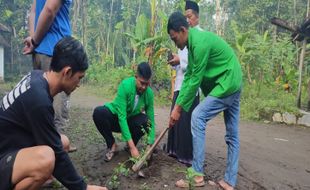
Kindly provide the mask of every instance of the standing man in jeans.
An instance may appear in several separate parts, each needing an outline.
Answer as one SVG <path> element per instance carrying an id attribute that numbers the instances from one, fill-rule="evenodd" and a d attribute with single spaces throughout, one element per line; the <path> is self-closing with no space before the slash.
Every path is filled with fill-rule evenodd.
<path id="1" fill-rule="evenodd" d="M 223 111 L 226 128 L 225 140 L 228 148 L 227 153 L 227 164 L 224 179 L 219 181 L 219 185 L 226 190 L 233 190 L 237 181 L 239 154 L 239 136 L 238 127 L 239 123 L 240 99 L 242 80 L 242 73 L 240 64 L 232 48 L 222 39 L 218 36 L 210 32 L 198 30 L 194 28 L 189 28 L 185 17 L 180 12 L 175 12 L 169 17 L 167 30 L 171 38 L 180 49 L 188 48 L 188 66 L 181 89 L 174 108 L 171 113 L 169 124 L 172 127 L 180 118 L 180 114 L 182 110 L 188 111 L 194 101 L 198 88 L 200 87 L 205 97 L 203 101 L 193 110 L 191 121 L 191 127 L 193 138 L 193 160 L 192 167 L 188 170 L 194 174 L 194 186 L 204 186 L 204 174 L 205 146 L 205 131 L 207 122 Z M 181 187 L 188 187 L 189 183 L 183 179 L 176 182 L 176 186 Z"/>
<path id="2" fill-rule="evenodd" d="M 33 54 L 33 69 L 37 69 L 45 71 L 49 70 L 50 65 L 54 47 L 57 42 L 66 36 L 71 36 L 71 30 L 69 16 L 69 10 L 73 0 L 33 0 L 33 3 L 31 7 L 29 18 L 29 35 L 24 42 L 25 46 L 23 52 L 25 54 Z M 64 128 L 67 124 L 69 118 L 68 107 L 69 97 L 63 92 L 62 92 L 55 96 L 53 104 L 55 112 L 55 124 L 58 129 Z M 73 151 L 76 150 L 75 146 L 70 145 L 69 151 Z"/>

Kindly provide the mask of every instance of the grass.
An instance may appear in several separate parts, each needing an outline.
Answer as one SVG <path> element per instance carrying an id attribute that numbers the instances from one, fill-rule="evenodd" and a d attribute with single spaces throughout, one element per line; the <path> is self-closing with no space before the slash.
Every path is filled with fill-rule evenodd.
<path id="1" fill-rule="evenodd" d="M 241 101 L 241 105 L 240 116 L 242 120 L 253 120 L 257 121 L 261 120 L 265 120 L 272 117 L 273 113 L 278 112 L 282 113 L 286 112 L 291 113 L 298 115 L 299 111 L 296 105 L 296 91 L 286 92 L 279 86 L 272 84 L 256 84 L 250 85 L 245 83 L 242 90 Z M 88 92 L 111 99 L 115 96 L 116 90 L 108 85 L 108 87 L 91 84 L 84 85 Z M 161 90 L 163 91 L 153 93 L 155 94 L 154 100 L 155 102 L 155 107 L 168 106 L 168 108 L 171 104 L 171 100 L 169 97 L 170 93 L 166 90 Z M 306 105 L 306 98 L 307 94 L 304 90 L 302 94 L 303 105 Z"/>
<path id="2" fill-rule="evenodd" d="M 92 119 L 91 114 L 93 110 L 91 109 L 72 107 L 70 111 L 70 122 L 70 136 L 80 137 L 80 138 L 84 139 L 83 143 L 87 146 L 91 144 L 104 144 L 104 141 L 102 137 L 96 128 L 96 127 Z M 78 119 L 78 118 L 82 118 L 83 119 Z"/>
<path id="3" fill-rule="evenodd" d="M 296 98 L 297 90 L 295 89 L 291 92 L 285 92 L 282 87 L 275 84 L 251 84 L 245 83 L 242 90 L 241 103 L 241 107 L 240 116 L 242 120 L 256 120 L 254 121 L 264 120 L 268 119 L 272 117 L 273 113 L 278 112 L 282 113 L 286 112 L 291 113 L 298 115 L 299 111 L 296 105 Z M 96 83 L 84 82 L 83 87 L 89 94 L 93 94 L 100 97 L 104 97 L 108 100 L 113 100 L 117 91 L 117 83 Z M 170 92 L 164 89 L 154 93 L 155 95 L 154 99 L 155 107 L 169 106 L 171 105 Z M 15 86 L 16 82 L 9 82 L 7 83 L 0 83 L 0 98 L 7 92 Z M 302 104 L 304 108 L 307 103 L 307 97 L 308 95 L 304 87 L 302 94 Z M 89 128 L 89 126 L 83 126 L 83 128 Z M 86 123 L 82 125 L 91 125 Z"/>
<path id="4" fill-rule="evenodd" d="M 253 85 L 245 84 L 243 88 L 241 99 L 241 110 L 240 115 L 242 120 L 263 120 L 268 119 L 272 117 L 273 113 L 278 112 L 282 113 L 286 112 L 296 114 L 300 113 L 296 105 L 296 98 L 295 92 L 286 92 L 280 87 L 272 84 L 270 85 Z"/>

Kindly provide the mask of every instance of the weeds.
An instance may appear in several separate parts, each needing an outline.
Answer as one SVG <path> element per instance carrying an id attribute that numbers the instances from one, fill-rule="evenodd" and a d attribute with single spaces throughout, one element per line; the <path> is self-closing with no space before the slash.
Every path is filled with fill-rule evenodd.
<path id="1" fill-rule="evenodd" d="M 130 169 L 126 167 L 126 165 L 128 162 L 132 162 L 134 164 L 138 162 L 141 157 L 145 154 L 145 150 L 147 149 L 143 148 L 140 152 L 140 157 L 137 158 L 131 157 L 127 160 L 122 163 L 119 163 L 117 167 L 113 169 L 113 173 L 109 181 L 108 180 L 108 185 L 113 189 L 118 189 L 118 188 L 120 184 L 120 176 L 128 176 Z M 142 137 L 141 142 L 143 146 L 144 147 L 146 147 L 147 141 L 148 140 L 147 137 L 146 132 L 141 125 L 142 129 L 142 130 L 145 135 Z M 145 184 L 141 184 L 143 185 L 139 188 L 142 190 L 147 190 L 150 188 Z M 149 127 L 150 127 L 149 123 L 148 126 Z"/>
<path id="2" fill-rule="evenodd" d="M 127 169 L 125 163 L 129 161 L 128 160 L 122 163 L 119 163 L 117 167 L 113 169 L 113 173 L 110 180 L 109 179 L 108 185 L 113 189 L 118 189 L 118 188 L 120 184 L 120 182 L 119 177 L 122 176 L 128 176 L 129 172 L 129 171 L 128 167 Z"/>
<path id="3" fill-rule="evenodd" d="M 139 190 L 150 190 L 150 187 L 148 187 L 147 183 L 143 183 L 139 188 Z"/>

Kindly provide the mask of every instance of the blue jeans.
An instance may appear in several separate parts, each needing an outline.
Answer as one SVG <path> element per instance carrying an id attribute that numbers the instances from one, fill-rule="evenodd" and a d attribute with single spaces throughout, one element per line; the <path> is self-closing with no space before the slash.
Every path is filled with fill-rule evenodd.
<path id="1" fill-rule="evenodd" d="M 236 185 L 238 169 L 239 153 L 239 131 L 238 129 L 239 121 L 240 103 L 239 105 L 241 90 L 229 96 L 224 98 L 219 98 L 208 96 L 195 108 L 192 114 L 191 121 L 191 126 L 193 138 L 193 161 L 192 166 L 195 171 L 199 173 L 203 174 L 204 170 L 205 150 L 205 131 L 207 122 L 213 118 L 221 112 L 224 111 L 224 119 L 226 127 L 226 131 L 225 140 L 228 148 L 227 153 L 226 169 L 224 179 L 226 182 L 232 186 Z"/>

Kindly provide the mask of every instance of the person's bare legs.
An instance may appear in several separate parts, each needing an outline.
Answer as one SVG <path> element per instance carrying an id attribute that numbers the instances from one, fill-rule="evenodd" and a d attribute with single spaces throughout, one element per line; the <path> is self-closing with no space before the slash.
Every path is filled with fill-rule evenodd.
<path id="1" fill-rule="evenodd" d="M 47 146 L 37 146 L 33 147 L 27 148 L 22 149 L 17 153 L 13 168 L 12 177 L 12 184 L 15 185 L 14 190 L 34 190 L 39 189 L 46 180 L 51 176 L 54 169 L 55 161 L 55 155 L 53 149 Z"/>

